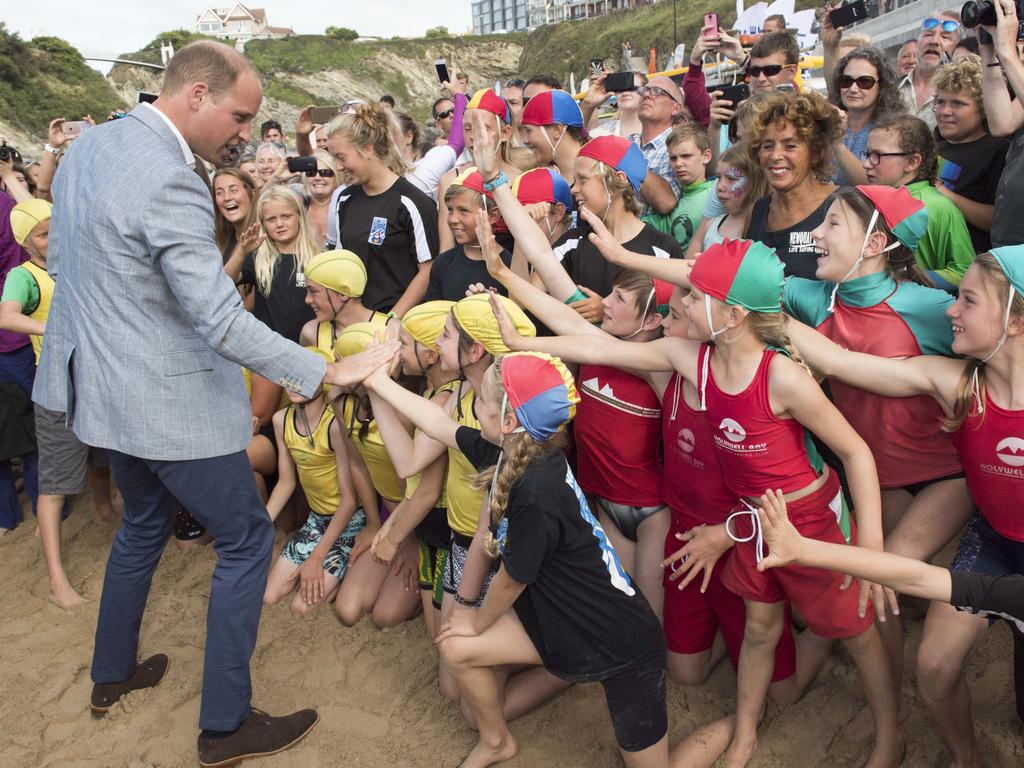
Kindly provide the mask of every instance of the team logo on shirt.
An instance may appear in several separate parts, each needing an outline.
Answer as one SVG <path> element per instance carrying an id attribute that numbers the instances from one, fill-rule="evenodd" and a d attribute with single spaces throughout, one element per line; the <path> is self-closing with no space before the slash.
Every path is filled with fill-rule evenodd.
<path id="1" fill-rule="evenodd" d="M 807 253 L 816 251 L 816 246 L 811 235 L 810 231 L 789 232 L 789 251 L 793 253 Z"/>
<path id="2" fill-rule="evenodd" d="M 304 273 L 301 268 L 296 271 L 295 287 L 300 288 L 306 288 L 306 283 Z"/>
<path id="3" fill-rule="evenodd" d="M 368 239 L 369 244 L 377 246 L 382 245 L 385 239 L 388 222 L 386 218 L 382 217 L 374 217 L 372 221 Z"/>
<path id="4" fill-rule="evenodd" d="M 688 454 L 692 453 L 695 448 L 695 437 L 692 431 L 685 427 L 684 429 L 680 430 L 677 436 L 677 445 L 684 453 Z"/>
<path id="5" fill-rule="evenodd" d="M 730 418 L 726 418 L 719 424 L 719 428 L 723 433 L 727 439 L 733 443 L 739 443 L 746 439 L 746 430 L 737 422 Z"/>
<path id="6" fill-rule="evenodd" d="M 996 447 L 996 456 L 1002 463 L 1012 467 L 1019 467 L 1024 466 L 1024 439 L 1016 437 L 1007 437 L 1000 441 Z"/>

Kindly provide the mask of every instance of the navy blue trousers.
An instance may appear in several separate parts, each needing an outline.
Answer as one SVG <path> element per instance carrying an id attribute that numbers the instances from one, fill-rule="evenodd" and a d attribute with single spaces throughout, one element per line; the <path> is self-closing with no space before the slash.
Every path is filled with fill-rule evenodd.
<path id="1" fill-rule="evenodd" d="M 0 353 L 0 381 L 18 383 L 31 398 L 36 369 L 33 349 L 30 344 L 10 352 Z M 0 461 L 0 528 L 13 529 L 22 521 L 21 506 L 16 492 L 10 461 Z M 38 453 L 34 451 L 21 457 L 25 488 L 31 500 L 34 513 L 38 495 Z"/>
<path id="2" fill-rule="evenodd" d="M 108 450 L 111 468 L 124 501 L 123 521 L 110 552 L 101 599 L 91 677 L 97 683 L 122 681 L 131 675 L 137 663 L 140 626 L 154 573 L 173 527 L 177 499 L 212 534 L 218 559 L 214 570 L 208 608 L 202 694 L 199 725 L 204 729 L 233 730 L 249 715 L 251 692 L 249 664 L 255 645 L 274 537 L 273 526 L 260 499 L 245 451 L 226 456 L 190 461 L 163 461 L 143 459 Z M 145 653 L 165 650 L 154 646 Z"/>

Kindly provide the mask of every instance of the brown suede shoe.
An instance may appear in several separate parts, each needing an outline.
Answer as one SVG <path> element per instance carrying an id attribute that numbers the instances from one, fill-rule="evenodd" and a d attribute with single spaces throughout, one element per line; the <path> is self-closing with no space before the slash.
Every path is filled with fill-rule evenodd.
<path id="1" fill-rule="evenodd" d="M 244 759 L 272 755 L 290 748 L 308 734 L 319 720 L 319 716 L 314 709 L 304 709 L 282 717 L 274 717 L 254 707 L 239 729 L 227 737 L 214 739 L 199 737 L 198 746 L 200 765 L 204 768 L 222 768 L 233 766 Z"/>
<path id="2" fill-rule="evenodd" d="M 163 654 L 156 654 L 138 664 L 132 675 L 124 681 L 113 683 L 100 683 L 94 684 L 91 696 L 90 708 L 93 716 L 101 719 L 120 698 L 131 691 L 153 687 L 159 684 L 164 676 L 169 665 L 169 658 Z"/>

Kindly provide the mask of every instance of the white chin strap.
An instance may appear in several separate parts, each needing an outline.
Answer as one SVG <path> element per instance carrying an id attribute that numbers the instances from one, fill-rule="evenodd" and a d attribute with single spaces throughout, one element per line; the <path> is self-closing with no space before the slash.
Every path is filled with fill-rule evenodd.
<path id="1" fill-rule="evenodd" d="M 552 153 L 552 161 L 554 161 L 556 157 L 557 149 L 566 132 L 564 131 L 553 144 L 547 130 L 548 126 L 540 126 L 540 129 L 551 149 Z"/>
<path id="2" fill-rule="evenodd" d="M 725 524 L 726 533 L 735 543 L 744 543 L 755 539 L 756 562 L 761 562 L 765 556 L 764 550 L 763 535 L 757 508 L 748 503 L 745 499 L 740 499 L 745 508 L 732 513 L 728 517 Z M 753 529 L 750 535 L 742 537 L 735 533 L 732 527 L 733 518 L 749 516 L 752 522 Z"/>
<path id="3" fill-rule="evenodd" d="M 865 257 L 864 252 L 870 237 L 878 220 L 879 212 L 875 209 L 870 220 L 860 251 L 860 255 L 849 270 L 840 280 L 836 282 L 831 293 L 830 302 L 828 308 L 829 314 L 834 312 L 838 291 L 840 287 L 861 265 Z M 900 245 L 898 240 L 883 249 L 881 253 L 885 253 L 896 248 Z"/>
<path id="4" fill-rule="evenodd" d="M 1004 314 L 1003 332 L 998 342 L 992 350 L 980 363 L 984 364 L 994 356 L 1001 348 L 1005 343 L 1008 337 L 1008 323 L 1014 299 L 1016 295 L 1016 288 L 1011 284 L 1009 289 L 1009 293 L 1006 308 Z M 972 377 L 972 389 L 977 405 L 979 414 L 984 413 L 984 406 L 979 381 L 979 367 L 974 370 Z"/>
<path id="5" fill-rule="evenodd" d="M 699 394 L 700 398 L 700 411 L 706 411 L 706 390 L 709 373 L 710 352 L 707 352 L 704 356 L 701 369 Z M 707 321 L 710 332 L 710 337 L 709 341 L 714 341 L 717 336 L 729 330 L 727 325 L 717 330 L 714 329 L 711 308 L 711 298 L 709 294 L 704 293 L 704 301 Z"/>
<path id="6" fill-rule="evenodd" d="M 644 330 L 644 325 L 653 300 L 655 297 L 656 289 L 652 284 L 652 288 L 650 292 L 641 316 L 639 327 L 632 333 L 620 338 L 627 340 L 632 338 Z"/>
<path id="7" fill-rule="evenodd" d="M 501 429 L 508 406 L 508 398 L 507 393 L 503 394 L 502 403 L 499 415 L 498 426 L 499 431 L 498 442 L 499 449 L 503 447 L 504 435 Z M 494 490 L 504 455 L 503 449 L 499 454 L 490 485 L 488 498 L 493 498 Z M 520 426 L 511 431 L 511 434 L 522 433 L 526 431 L 524 427 Z"/>

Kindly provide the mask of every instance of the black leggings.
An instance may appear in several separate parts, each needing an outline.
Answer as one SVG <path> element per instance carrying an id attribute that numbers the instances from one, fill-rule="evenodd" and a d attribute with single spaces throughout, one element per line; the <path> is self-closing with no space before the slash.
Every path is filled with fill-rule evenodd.
<path id="1" fill-rule="evenodd" d="M 628 668 L 600 681 L 603 686 L 617 742 L 622 751 L 639 752 L 656 744 L 667 734 L 666 671 L 666 653 L 664 641 L 659 639 L 650 650 Z"/>

